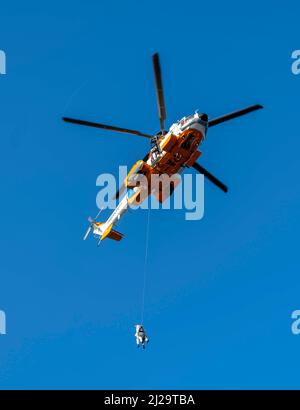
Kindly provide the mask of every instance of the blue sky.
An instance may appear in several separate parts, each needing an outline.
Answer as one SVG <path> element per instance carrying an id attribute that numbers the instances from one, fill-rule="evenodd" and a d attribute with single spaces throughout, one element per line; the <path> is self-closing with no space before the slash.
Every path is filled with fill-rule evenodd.
<path id="1" fill-rule="evenodd" d="M 288 6 L 254 0 L 247 5 L 232 1 L 139 2 L 135 1 L 74 1 L 71 8 L 68 1 L 36 2 L 9 1 L 1 5 L 0 30 L 0 48 L 7 54 L 7 76 L 0 76 L 1 101 L 0 122 L 1 222 L 0 307 L 7 314 L 7 336 L 0 336 L 0 388 L 299 388 L 299 356 L 300 338 L 291 333 L 291 312 L 300 307 L 298 240 L 300 208 L 299 163 L 299 105 L 300 77 L 291 73 L 291 52 L 300 48 L 298 30 L 299 2 L 290 1 Z M 96 212 L 96 177 L 103 172 L 117 173 L 119 164 L 130 166 L 147 152 L 148 145 L 145 139 L 64 124 L 60 119 L 64 115 L 110 123 L 151 133 L 158 129 L 151 56 L 156 50 L 161 56 L 168 118 L 167 125 L 198 108 L 213 117 L 256 103 L 263 103 L 264 110 L 211 129 L 203 146 L 201 163 L 230 186 L 227 196 L 207 182 L 205 186 L 205 216 L 201 221 L 185 222 L 183 211 L 152 211 L 151 217 L 149 255 L 144 322 L 152 342 L 144 353 L 135 349 L 134 326 L 140 319 L 147 214 L 144 210 L 127 215 L 118 227 L 126 235 L 121 244 L 106 240 L 99 249 L 91 239 L 84 243 L 82 238 L 87 226 L 86 217 Z"/>

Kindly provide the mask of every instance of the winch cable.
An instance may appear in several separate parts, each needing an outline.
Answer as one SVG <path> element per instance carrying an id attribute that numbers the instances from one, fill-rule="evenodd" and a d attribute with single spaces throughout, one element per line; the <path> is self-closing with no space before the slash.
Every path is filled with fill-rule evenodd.
<path id="1" fill-rule="evenodd" d="M 145 295 L 147 282 L 147 278 L 148 258 L 149 242 L 150 222 L 150 210 L 151 208 L 150 199 L 149 199 L 147 216 L 146 231 L 145 253 L 143 277 L 143 284 L 142 299 L 141 320 L 141 324 L 143 324 L 144 317 L 145 303 Z"/>

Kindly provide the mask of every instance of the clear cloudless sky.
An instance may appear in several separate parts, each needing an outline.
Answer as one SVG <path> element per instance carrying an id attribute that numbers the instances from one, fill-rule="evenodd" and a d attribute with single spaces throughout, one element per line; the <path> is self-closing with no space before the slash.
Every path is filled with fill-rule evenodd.
<path id="1" fill-rule="evenodd" d="M 299 29 L 300 2 L 236 1 L 72 1 L 1 1 L 0 48 L 7 54 L 7 75 L 0 76 L 0 164 L 1 186 L 0 219 L 0 307 L 7 315 L 7 335 L 0 337 L 0 388 L 299 388 L 300 337 L 291 333 L 291 311 L 300 308 L 299 247 L 300 210 L 299 159 L 300 144 L 299 123 L 300 76 L 291 73 L 291 52 L 300 48 Z M 87 217 L 96 213 L 96 177 L 105 171 L 117 175 L 119 164 L 129 166 L 144 156 L 149 146 L 146 139 L 62 123 L 61 117 L 65 115 L 133 128 L 149 133 L 158 131 L 158 122 L 151 58 L 155 51 L 160 52 L 169 125 L 198 108 L 213 117 L 256 103 L 265 105 L 263 110 L 210 129 L 202 150 L 201 163 L 230 186 L 227 196 L 207 182 L 205 186 L 205 217 L 199 221 L 185 221 L 184 211 L 151 211 L 150 238 L 144 323 L 152 341 L 144 352 L 135 347 L 134 325 L 140 321 L 145 251 L 147 211 L 134 211 L 123 218 L 118 228 L 126 237 L 119 243 L 107 240 L 98 249 L 94 240 L 81 241 L 87 226 Z"/>

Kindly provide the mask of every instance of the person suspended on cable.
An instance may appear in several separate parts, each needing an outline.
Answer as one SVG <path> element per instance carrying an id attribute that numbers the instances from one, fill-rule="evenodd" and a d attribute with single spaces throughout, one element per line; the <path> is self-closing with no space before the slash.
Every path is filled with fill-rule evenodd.
<path id="1" fill-rule="evenodd" d="M 144 350 L 145 347 L 145 344 L 149 342 L 149 339 L 143 326 L 141 325 L 135 325 L 136 331 L 135 335 L 136 339 L 137 347 L 139 347 L 141 343 Z"/>

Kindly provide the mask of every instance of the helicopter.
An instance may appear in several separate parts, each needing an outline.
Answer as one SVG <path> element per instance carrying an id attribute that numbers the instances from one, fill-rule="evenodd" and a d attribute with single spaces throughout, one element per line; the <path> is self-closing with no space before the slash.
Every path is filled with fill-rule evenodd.
<path id="1" fill-rule="evenodd" d="M 206 113 L 195 112 L 172 124 L 168 130 L 165 129 L 166 111 L 159 54 L 155 53 L 152 57 L 159 120 L 160 124 L 160 131 L 155 134 L 148 134 L 135 130 L 78 119 L 63 117 L 64 122 L 86 126 L 138 136 L 150 140 L 150 150 L 145 157 L 134 164 L 114 198 L 119 199 L 126 193 L 105 223 L 97 222 L 101 210 L 95 218 L 89 218 L 90 225 L 83 239 L 86 240 L 92 229 L 94 236 L 99 238 L 98 245 L 103 239 L 108 238 L 119 241 L 123 238 L 123 234 L 113 229 L 114 226 L 131 206 L 138 204 L 145 200 L 148 195 L 155 194 L 159 202 L 163 202 L 167 198 L 160 190 L 155 192 L 151 191 L 151 176 L 156 175 L 161 175 L 165 174 L 169 176 L 179 174 L 187 168 L 193 167 L 197 171 L 202 174 L 212 183 L 224 192 L 228 192 L 228 187 L 200 164 L 196 161 L 202 153 L 198 148 L 206 137 L 208 129 L 212 127 L 263 108 L 261 104 L 255 104 L 219 117 L 210 119 Z M 150 189 L 142 189 L 136 182 L 138 176 L 144 176 L 148 182 Z M 174 186 L 169 191 L 170 196 L 174 190 Z"/>

